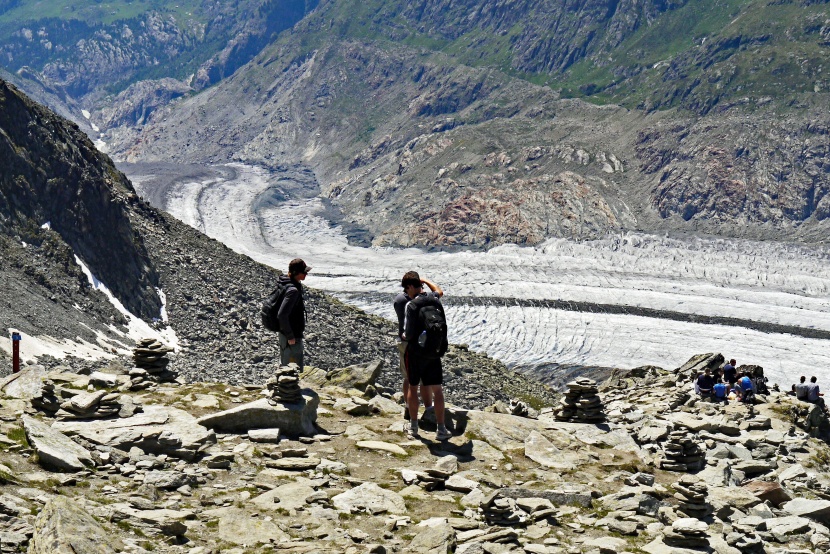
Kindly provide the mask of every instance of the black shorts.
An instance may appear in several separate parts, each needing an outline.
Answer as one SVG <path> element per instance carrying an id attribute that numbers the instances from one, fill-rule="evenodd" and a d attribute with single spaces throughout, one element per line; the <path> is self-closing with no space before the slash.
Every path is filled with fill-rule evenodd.
<path id="1" fill-rule="evenodd" d="M 410 386 L 416 386 L 420 384 L 426 386 L 443 385 L 443 376 L 441 359 L 426 359 L 413 354 L 409 348 L 406 354 L 407 360 L 408 378 Z"/>

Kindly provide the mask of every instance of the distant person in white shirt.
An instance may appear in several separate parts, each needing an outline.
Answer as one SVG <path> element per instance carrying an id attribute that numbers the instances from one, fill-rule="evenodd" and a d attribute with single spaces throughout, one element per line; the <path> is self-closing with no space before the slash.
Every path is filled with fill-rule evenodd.
<path id="1" fill-rule="evenodd" d="M 815 403 L 818 401 L 819 397 L 824 396 L 820 391 L 817 382 L 817 377 L 813 376 L 810 379 L 810 383 L 807 387 L 807 401 L 811 403 Z"/>
<path id="2" fill-rule="evenodd" d="M 806 382 L 806 377 L 801 375 L 799 384 L 795 385 L 795 395 L 797 400 L 807 401 L 808 393 L 808 385 Z"/>

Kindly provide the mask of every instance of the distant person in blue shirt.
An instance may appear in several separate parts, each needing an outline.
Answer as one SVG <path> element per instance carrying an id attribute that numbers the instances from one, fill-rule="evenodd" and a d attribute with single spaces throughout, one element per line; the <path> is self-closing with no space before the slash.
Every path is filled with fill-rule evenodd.
<path id="1" fill-rule="evenodd" d="M 731 359 L 728 363 L 723 366 L 723 376 L 724 380 L 728 382 L 732 386 L 734 386 L 736 379 L 737 374 L 736 369 L 736 359 Z"/>
<path id="2" fill-rule="evenodd" d="M 737 382 L 739 395 L 742 402 L 747 403 L 754 403 L 755 399 L 755 386 L 751 378 L 747 375 L 742 373 Z"/>
<path id="3" fill-rule="evenodd" d="M 720 382 L 713 385 L 713 396 L 717 401 L 721 401 L 728 402 L 728 398 L 729 388 L 726 384 Z"/>

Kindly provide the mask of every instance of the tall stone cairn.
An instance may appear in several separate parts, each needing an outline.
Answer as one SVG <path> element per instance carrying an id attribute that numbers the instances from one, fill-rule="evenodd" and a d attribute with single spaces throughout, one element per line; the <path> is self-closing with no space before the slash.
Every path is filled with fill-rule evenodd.
<path id="1" fill-rule="evenodd" d="M 146 338 L 139 341 L 133 352 L 133 358 L 136 368 L 130 371 L 131 384 L 127 387 L 131 390 L 142 390 L 161 382 L 172 382 L 178 376 L 176 372 L 166 369 L 171 360 L 166 355 L 174 350 L 154 338 Z"/>
<path id="2" fill-rule="evenodd" d="M 275 376 L 268 380 L 266 384 L 268 390 L 270 394 L 269 402 L 272 404 L 281 403 L 288 403 L 292 404 L 302 402 L 303 398 L 300 386 L 299 368 L 296 364 L 292 363 L 287 366 L 282 366 L 277 369 Z"/>
<path id="3" fill-rule="evenodd" d="M 559 421 L 594 422 L 601 422 L 605 420 L 602 401 L 599 396 L 596 382 L 588 378 L 580 378 L 567 384 L 568 390 L 561 401 L 561 405 L 555 414 L 555 418 Z"/>
<path id="4" fill-rule="evenodd" d="M 685 430 L 677 430 L 670 433 L 667 441 L 664 446 L 664 459 L 660 460 L 660 468 L 665 470 L 683 472 L 699 470 L 703 468 L 705 464 L 705 453 L 701 448 L 697 440 Z"/>
<path id="5" fill-rule="evenodd" d="M 679 502 L 677 510 L 687 517 L 699 519 L 703 519 L 713 513 L 713 507 L 706 502 L 708 491 L 708 487 L 706 483 L 693 475 L 683 475 L 679 481 L 673 485 L 675 492 L 674 496 Z"/>

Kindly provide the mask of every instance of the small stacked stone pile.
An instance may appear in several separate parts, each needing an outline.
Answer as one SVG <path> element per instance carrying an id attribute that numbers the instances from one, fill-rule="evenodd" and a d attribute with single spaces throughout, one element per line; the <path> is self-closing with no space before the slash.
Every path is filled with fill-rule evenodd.
<path id="1" fill-rule="evenodd" d="M 270 395 L 269 402 L 273 405 L 277 403 L 287 403 L 292 404 L 302 402 L 303 398 L 299 383 L 300 379 L 298 366 L 292 363 L 287 366 L 282 366 L 277 369 L 276 375 L 267 381 L 266 385 Z"/>
<path id="2" fill-rule="evenodd" d="M 47 379 L 43 381 L 40 394 L 32 399 L 31 402 L 34 408 L 44 412 L 48 415 L 53 416 L 61 409 L 61 403 L 56 395 L 55 386 L 52 380 Z"/>
<path id="3" fill-rule="evenodd" d="M 698 442 L 684 430 L 675 430 L 670 433 L 667 441 L 664 446 L 664 454 L 665 458 L 660 461 L 660 468 L 669 471 L 679 471 L 683 472 L 699 470 L 703 468 L 705 464 L 705 453 L 701 448 Z"/>
<path id="4" fill-rule="evenodd" d="M 559 421 L 600 422 L 605 420 L 602 402 L 598 394 L 597 384 L 594 380 L 586 378 L 580 378 L 567 384 L 569 390 L 564 396 L 561 402 L 561 406 L 555 414 L 555 418 Z"/>
<path id="5" fill-rule="evenodd" d="M 75 419 L 91 419 L 111 417 L 118 414 L 121 409 L 120 396 L 118 393 L 109 393 L 105 391 L 95 391 L 97 392 L 81 393 L 76 395 L 61 404 L 60 409 L 54 416 L 58 419 L 66 420 Z"/>
<path id="6" fill-rule="evenodd" d="M 406 485 L 416 485 L 426 491 L 444 490 L 446 482 L 450 475 L 445 475 L 429 470 L 407 470 L 401 474 Z"/>
<path id="7" fill-rule="evenodd" d="M 708 487 L 705 482 L 692 475 L 685 475 L 677 482 L 673 486 L 676 492 L 674 496 L 679 502 L 677 510 L 681 513 L 690 518 L 703 519 L 713 513 L 713 507 L 706 502 L 708 491 Z"/>
<path id="8" fill-rule="evenodd" d="M 667 545 L 673 547 L 695 549 L 709 547 L 708 534 L 708 524 L 695 518 L 680 518 L 673 523 L 671 527 L 664 530 L 663 542 Z"/>
<path id="9" fill-rule="evenodd" d="M 518 507 L 515 499 L 501 496 L 498 491 L 494 491 L 481 501 L 480 508 L 488 525 L 507 526 L 524 525 L 527 521 L 527 513 L 522 510 Z"/>
<path id="10" fill-rule="evenodd" d="M 131 381 L 127 388 L 132 391 L 148 389 L 158 383 L 175 381 L 177 373 L 167 369 L 170 360 L 166 355 L 174 350 L 154 338 L 146 338 L 139 341 L 133 352 L 133 358 L 136 367 L 129 372 Z"/>

